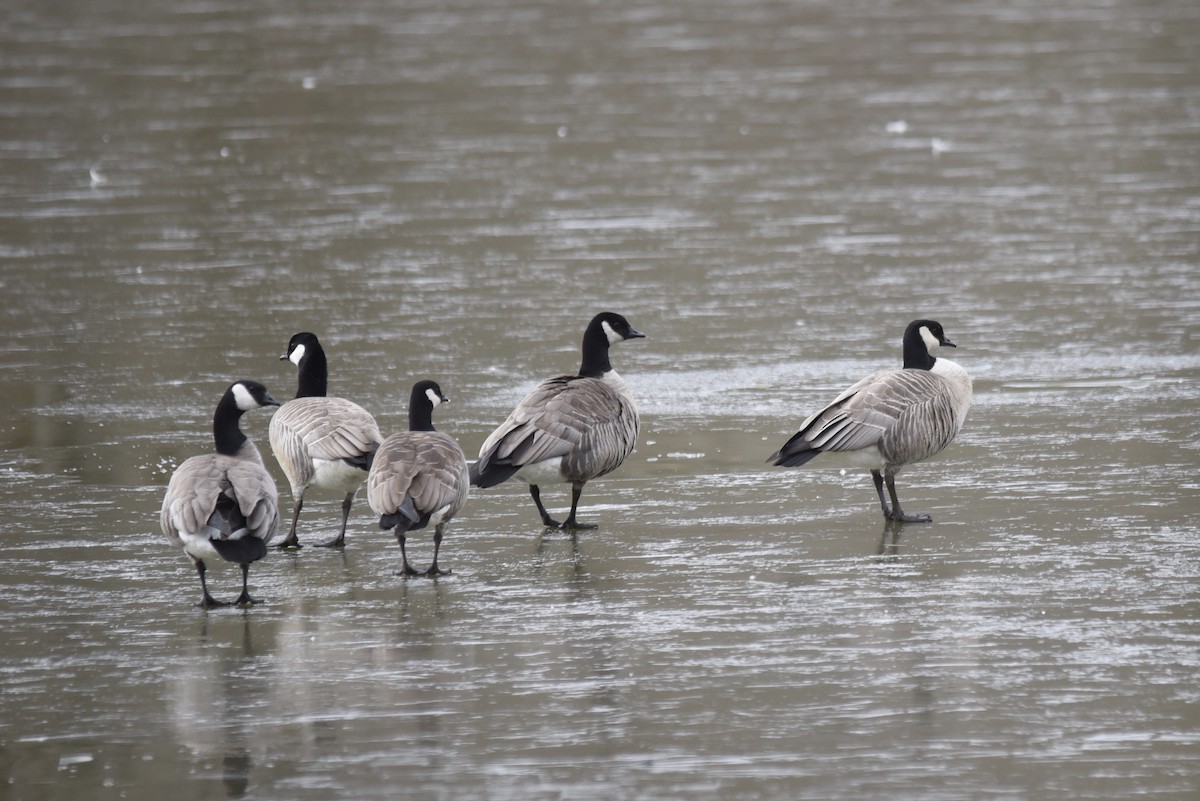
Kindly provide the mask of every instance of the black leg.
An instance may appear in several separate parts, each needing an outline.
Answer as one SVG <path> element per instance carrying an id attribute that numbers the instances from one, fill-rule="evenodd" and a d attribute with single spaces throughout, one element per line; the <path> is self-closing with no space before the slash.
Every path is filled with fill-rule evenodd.
<path id="1" fill-rule="evenodd" d="M 882 474 L 877 470 L 871 470 L 871 474 L 881 507 L 883 515 L 885 519 L 891 519 L 891 510 L 888 505 L 884 492 L 884 480 Z"/>
<path id="2" fill-rule="evenodd" d="M 249 594 L 248 587 L 248 579 L 249 563 L 243 563 L 240 565 L 242 576 L 242 591 L 238 598 L 233 602 L 237 605 L 247 606 L 256 604 L 260 602 L 259 600 L 254 598 Z"/>
<path id="3" fill-rule="evenodd" d="M 337 548 L 344 547 L 345 536 L 349 514 L 351 509 L 352 503 L 355 496 L 355 492 L 351 492 L 345 496 L 342 505 L 342 510 L 343 514 L 342 518 L 340 531 L 337 537 L 324 543 L 320 543 L 317 547 L 333 547 Z"/>
<path id="4" fill-rule="evenodd" d="M 436 526 L 433 538 L 434 544 L 434 551 L 432 564 L 425 573 L 426 576 L 434 577 L 442 575 L 448 575 L 453 571 L 440 569 L 437 562 L 443 535 L 444 524 L 440 524 Z"/>
<path id="5" fill-rule="evenodd" d="M 595 529 L 599 527 L 595 524 L 587 524 L 578 522 L 576 518 L 577 509 L 583 488 L 585 482 L 573 482 L 572 487 L 572 503 L 570 513 L 566 521 L 562 524 L 562 528 L 570 530 Z"/>
<path id="6" fill-rule="evenodd" d="M 294 505 L 289 535 L 275 547 L 298 549 L 302 547 L 298 540 L 297 533 L 297 526 L 298 520 L 303 504 L 303 494 L 299 494 L 296 498 Z"/>
<path id="7" fill-rule="evenodd" d="M 396 575 L 411 576 L 420 575 L 420 572 L 415 570 L 410 564 L 406 552 L 406 537 L 402 534 L 397 534 L 397 538 L 399 543 L 402 555 L 402 570 L 395 571 Z"/>
<path id="8" fill-rule="evenodd" d="M 562 524 L 552 519 L 542 503 L 540 497 L 540 490 L 538 486 L 534 484 L 530 484 L 530 494 L 536 505 L 544 525 L 548 527 L 559 528 Z"/>
<path id="9" fill-rule="evenodd" d="M 892 503 L 891 515 L 887 515 L 889 519 L 901 522 L 932 522 L 931 516 L 924 514 L 916 514 L 912 515 L 904 513 L 901 508 L 894 485 L 894 475 L 889 472 L 885 477 L 887 487 Z"/>
<path id="10" fill-rule="evenodd" d="M 201 601 L 195 605 L 202 608 L 213 608 L 217 607 L 228 606 L 228 603 L 215 600 L 210 594 L 206 582 L 206 566 L 202 560 L 193 557 L 193 561 L 196 567 L 202 586 L 203 596 Z"/>

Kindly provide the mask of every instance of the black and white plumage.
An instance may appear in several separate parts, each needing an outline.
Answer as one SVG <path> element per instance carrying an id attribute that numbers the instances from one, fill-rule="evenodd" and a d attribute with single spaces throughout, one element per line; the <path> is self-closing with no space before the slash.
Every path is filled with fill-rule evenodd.
<path id="1" fill-rule="evenodd" d="M 215 452 L 186 459 L 172 474 L 160 513 L 160 524 L 163 532 L 172 543 L 183 548 L 196 567 L 203 588 L 202 607 L 227 606 L 210 595 L 206 580 L 206 560 L 222 559 L 239 565 L 242 573 L 242 593 L 233 603 L 247 605 L 257 602 L 250 596 L 247 585 L 249 565 L 267 554 L 266 542 L 276 533 L 279 519 L 276 486 L 255 445 L 240 431 L 239 421 L 242 414 L 250 409 L 279 404 L 260 382 L 244 380 L 232 384 L 224 393 L 216 408 L 213 423 Z"/>
<path id="2" fill-rule="evenodd" d="M 438 557 L 446 526 L 465 504 L 469 490 L 468 468 L 464 453 L 454 438 L 433 429 L 432 414 L 435 407 L 449 400 L 436 382 L 425 380 L 415 383 L 411 393 L 409 411 L 409 430 L 386 438 L 376 452 L 367 483 L 367 498 L 371 509 L 380 516 L 379 525 L 382 530 L 393 530 L 400 545 L 403 563 L 401 574 L 436 576 L 450 573 L 438 567 Z M 431 566 L 424 572 L 413 569 L 407 557 L 406 544 L 408 533 L 430 525 L 434 526 L 434 552 Z"/>
<path id="3" fill-rule="evenodd" d="M 383 438 L 372 415 L 360 406 L 346 399 L 327 396 L 328 367 L 324 350 L 314 333 L 303 332 L 292 336 L 287 351 L 280 359 L 292 361 L 299 369 L 297 394 L 272 417 L 269 432 L 271 447 L 278 463 L 288 479 L 293 499 L 293 512 L 289 532 L 279 547 L 299 548 L 297 524 L 307 490 L 312 486 L 343 494 L 341 527 L 336 538 L 318 545 L 328 547 L 344 546 L 347 523 L 354 496 L 367 477 L 371 456 Z"/>
<path id="4" fill-rule="evenodd" d="M 639 429 L 639 417 L 630 389 L 612 367 L 609 358 L 610 345 L 620 341 L 645 337 L 618 314 L 606 312 L 594 316 L 585 330 L 582 345 L 582 363 L 578 374 L 547 379 L 521 400 L 511 414 L 483 443 L 477 460 L 471 467 L 471 484 L 485 489 L 515 476 L 527 483 L 544 525 L 572 530 L 597 527 L 577 521 L 576 515 L 582 489 L 588 481 L 611 472 L 621 465 L 634 450 Z M 570 515 L 561 523 L 552 519 L 541 502 L 539 485 L 552 482 L 572 484 Z"/>
<path id="5" fill-rule="evenodd" d="M 893 482 L 902 467 L 929 459 L 949 445 L 963 426 L 972 398 L 972 381 L 964 369 L 954 362 L 934 355 L 942 347 L 955 347 L 938 322 L 919 318 L 908 325 L 903 338 L 904 368 L 876 372 L 854 384 L 825 407 L 805 420 L 796 434 L 766 461 L 776 465 L 789 467 L 802 465 L 824 452 L 850 453 L 853 463 L 870 470 L 885 519 L 907 522 L 930 522 L 931 516 L 903 513 Z M 884 495 L 885 484 L 892 503 Z"/>

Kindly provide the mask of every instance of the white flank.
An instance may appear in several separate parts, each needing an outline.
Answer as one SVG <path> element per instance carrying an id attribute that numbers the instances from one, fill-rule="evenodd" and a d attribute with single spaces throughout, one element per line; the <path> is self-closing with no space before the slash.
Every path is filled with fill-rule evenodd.
<path id="1" fill-rule="evenodd" d="M 451 503 L 441 507 L 430 516 L 429 523 L 435 526 L 443 522 L 452 507 Z"/>
<path id="2" fill-rule="evenodd" d="M 180 531 L 179 536 L 183 543 L 183 550 L 191 556 L 206 562 L 221 560 L 222 558 L 212 545 L 209 537 Z"/>
<path id="3" fill-rule="evenodd" d="M 313 463 L 314 469 L 312 478 L 308 485 L 347 493 L 361 486 L 367 475 L 363 470 L 354 467 L 341 460 L 329 460 L 314 458 Z"/>
<path id="4" fill-rule="evenodd" d="M 515 477 L 527 483 L 536 485 L 558 483 L 566 481 L 561 472 L 562 456 L 545 460 L 523 466 L 515 473 Z"/>

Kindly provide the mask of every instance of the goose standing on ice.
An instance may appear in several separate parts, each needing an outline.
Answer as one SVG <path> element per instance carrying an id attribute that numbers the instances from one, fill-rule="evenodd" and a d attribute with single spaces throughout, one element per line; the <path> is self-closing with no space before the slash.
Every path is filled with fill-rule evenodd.
<path id="1" fill-rule="evenodd" d="M 645 337 L 618 314 L 607 312 L 596 315 L 585 329 L 582 345 L 582 363 L 578 374 L 553 377 L 542 382 L 516 406 L 507 419 L 486 439 L 470 472 L 472 485 L 486 489 L 515 476 L 529 484 L 530 493 L 545 526 L 571 530 L 597 528 L 594 524 L 581 523 L 575 518 L 582 490 L 587 481 L 606 474 L 620 466 L 634 450 L 639 428 L 639 417 L 630 389 L 612 367 L 609 358 L 610 345 L 620 341 Z M 562 523 L 551 518 L 540 498 L 540 485 L 549 482 L 572 484 L 571 512 Z"/>
<path id="2" fill-rule="evenodd" d="M 285 403 L 272 418 L 269 430 L 270 443 L 277 461 L 288 479 L 294 501 L 290 530 L 278 547 L 300 548 L 297 532 L 297 524 L 307 489 L 313 486 L 343 493 L 341 528 L 336 538 L 318 545 L 322 547 L 343 547 L 347 523 L 354 496 L 367 477 L 372 455 L 383 439 L 373 416 L 360 406 L 343 398 L 327 396 L 328 367 L 324 351 L 314 333 L 302 332 L 291 337 L 286 353 L 279 359 L 290 361 L 298 366 L 298 388 L 295 398 Z"/>
<path id="3" fill-rule="evenodd" d="M 796 434 L 766 461 L 783 467 L 801 466 L 825 451 L 851 454 L 852 463 L 870 470 L 885 519 L 906 522 L 931 522 L 930 515 L 903 513 L 893 481 L 903 467 L 931 458 L 952 442 L 964 424 L 972 398 L 972 382 L 966 371 L 954 362 L 935 355 L 941 347 L 955 347 L 938 322 L 920 318 L 908 324 L 903 337 L 904 369 L 878 371 L 855 383 L 824 408 L 805 420 Z M 891 504 L 884 495 L 885 484 Z"/>
<path id="4" fill-rule="evenodd" d="M 415 383 L 411 393 L 409 411 L 409 431 L 389 436 L 376 451 L 367 484 L 367 499 L 372 510 L 380 516 L 379 525 L 382 530 L 392 529 L 400 545 L 403 563 L 401 574 L 435 576 L 449 574 L 438 567 L 438 557 L 446 526 L 464 505 L 469 491 L 468 467 L 464 453 L 458 443 L 448 435 L 435 430 L 432 423 L 432 414 L 435 407 L 449 400 L 436 382 L 426 380 Z M 434 552 L 431 566 L 424 572 L 413 569 L 407 557 L 406 540 L 409 532 L 424 528 L 431 522 L 434 526 Z"/>
<path id="5" fill-rule="evenodd" d="M 248 565 L 266 555 L 266 540 L 275 534 L 279 518 L 275 483 L 264 465 L 257 449 L 240 430 L 239 421 L 243 413 L 251 409 L 279 404 L 261 383 L 246 380 L 233 383 L 224 393 L 216 408 L 213 421 L 215 453 L 195 456 L 184 461 L 171 476 L 160 514 L 160 526 L 169 540 L 182 548 L 196 566 L 204 595 L 198 605 L 206 608 L 230 605 L 216 600 L 209 593 L 206 580 L 206 560 L 222 559 L 239 565 L 242 573 L 242 592 L 234 603 L 244 606 L 257 603 L 248 593 Z"/>

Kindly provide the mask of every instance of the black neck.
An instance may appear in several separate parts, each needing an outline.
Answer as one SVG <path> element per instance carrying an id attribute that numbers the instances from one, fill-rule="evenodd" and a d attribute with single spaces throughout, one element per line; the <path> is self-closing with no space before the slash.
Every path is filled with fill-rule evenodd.
<path id="1" fill-rule="evenodd" d="M 247 440 L 246 436 L 240 431 L 239 422 L 244 410 L 239 409 L 236 401 L 231 391 L 227 391 L 218 403 L 213 420 L 213 429 L 215 448 L 218 453 L 230 456 L 236 455 Z"/>
<path id="2" fill-rule="evenodd" d="M 298 365 L 298 388 L 295 398 L 310 397 L 325 397 L 327 392 L 328 369 L 326 355 L 318 343 L 314 342 L 306 346 L 305 352 Z"/>
<path id="3" fill-rule="evenodd" d="M 928 348 L 917 327 L 905 333 L 903 344 L 904 369 L 916 369 L 931 370 L 937 360 L 929 353 Z"/>
<path id="4" fill-rule="evenodd" d="M 582 361 L 579 375 L 583 377 L 602 378 L 605 374 L 613 369 L 609 359 L 610 342 L 601 324 L 591 324 L 586 330 L 583 338 L 582 349 Z"/>
<path id="5" fill-rule="evenodd" d="M 409 414 L 409 430 L 415 432 L 423 431 L 427 432 L 435 430 L 432 421 L 433 406 L 430 400 L 423 394 L 415 391 L 410 401 Z"/>

